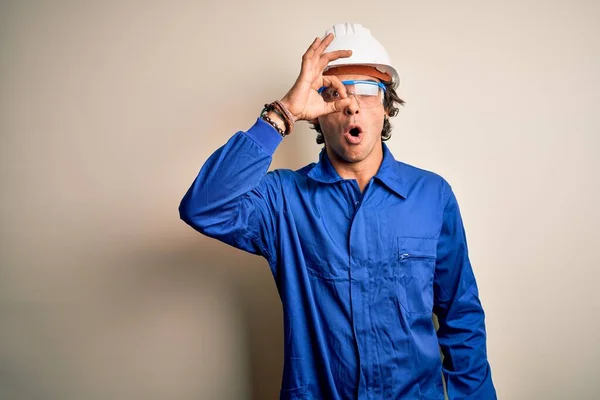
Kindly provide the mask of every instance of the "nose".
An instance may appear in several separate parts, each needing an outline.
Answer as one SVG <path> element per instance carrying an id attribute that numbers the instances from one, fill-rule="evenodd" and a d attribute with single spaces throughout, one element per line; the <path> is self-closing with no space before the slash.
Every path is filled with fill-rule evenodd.
<path id="1" fill-rule="evenodd" d="M 352 100 L 352 101 L 349 106 L 347 106 L 344 110 L 344 114 L 350 116 L 350 115 L 354 115 L 359 113 L 359 109 L 358 102 L 355 96 L 351 96 Z"/>

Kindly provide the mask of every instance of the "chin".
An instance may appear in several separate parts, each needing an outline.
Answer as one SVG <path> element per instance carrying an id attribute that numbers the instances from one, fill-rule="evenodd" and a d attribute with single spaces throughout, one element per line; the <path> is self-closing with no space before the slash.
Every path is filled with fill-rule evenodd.
<path id="1" fill-rule="evenodd" d="M 342 141 L 337 141 L 329 145 L 331 151 L 337 160 L 341 162 L 348 163 L 356 163 L 361 162 L 368 158 L 373 149 L 372 143 L 365 141 L 359 145 L 352 146 L 347 144 Z M 327 140 L 326 141 L 326 147 L 328 147 Z"/>
<path id="2" fill-rule="evenodd" d="M 343 149 L 341 153 L 337 153 L 338 158 L 339 158 L 344 161 L 350 163 L 356 163 L 362 161 L 366 158 L 365 150 L 363 149 L 354 149 L 356 150 Z"/>

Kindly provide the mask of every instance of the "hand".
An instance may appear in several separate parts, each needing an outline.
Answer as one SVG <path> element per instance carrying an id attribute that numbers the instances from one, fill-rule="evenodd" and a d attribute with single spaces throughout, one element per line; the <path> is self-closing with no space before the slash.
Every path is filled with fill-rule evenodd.
<path id="1" fill-rule="evenodd" d="M 322 40 L 317 37 L 302 57 L 301 71 L 295 83 L 281 101 L 285 105 L 296 120 L 313 120 L 322 115 L 340 111 L 351 104 L 351 99 L 347 97 L 345 87 L 336 76 L 323 76 L 323 71 L 330 62 L 342 58 L 350 57 L 352 53 L 350 50 L 340 50 L 324 54 L 325 50 L 334 39 L 334 35 L 331 33 Z M 325 102 L 318 92 L 319 88 L 324 86 L 336 88 L 341 99 L 330 103 Z"/>

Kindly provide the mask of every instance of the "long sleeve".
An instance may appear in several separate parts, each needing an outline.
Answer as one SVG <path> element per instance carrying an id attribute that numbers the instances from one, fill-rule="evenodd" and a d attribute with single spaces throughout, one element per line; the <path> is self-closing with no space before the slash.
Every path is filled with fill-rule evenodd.
<path id="1" fill-rule="evenodd" d="M 180 203 L 179 210 L 181 219 L 201 233 L 251 253 L 264 256 L 273 269 L 276 262 L 276 210 L 281 191 L 278 173 L 267 171 L 272 160 L 272 155 L 283 138 L 267 123 L 259 119 L 247 132 L 237 132 L 227 143 L 212 154 L 202 167 L 198 175 Z"/>
<path id="2" fill-rule="evenodd" d="M 477 285 L 469 259 L 466 238 L 458 204 L 452 190 L 448 187 L 449 193 L 444 212 L 443 224 L 438 245 L 438 258 L 434 280 L 434 310 L 439 322 L 438 339 L 444 356 L 443 369 L 447 384 L 449 399 L 470 399 L 493 400 L 497 398 L 487 357 L 486 343 L 485 316 L 479 299 Z"/>

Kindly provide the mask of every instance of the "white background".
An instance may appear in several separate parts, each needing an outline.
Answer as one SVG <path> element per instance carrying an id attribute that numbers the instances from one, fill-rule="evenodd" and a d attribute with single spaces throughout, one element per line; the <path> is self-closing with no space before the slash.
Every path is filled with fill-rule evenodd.
<path id="1" fill-rule="evenodd" d="M 16 1 L 0 2 L 0 395 L 4 399 L 276 399 L 281 379 L 282 331 L 280 303 L 266 262 L 199 235 L 179 220 L 177 206 L 205 159 L 236 131 L 251 127 L 264 103 L 281 98 L 296 78 L 304 49 L 334 23 L 350 20 L 366 25 L 388 50 L 401 76 L 400 95 L 408 102 L 397 118 L 390 146 L 396 158 L 439 173 L 453 185 L 463 213 L 473 264 L 487 318 L 489 360 L 500 399 L 591 399 L 600 396 L 598 321 L 599 174 L 600 44 L 600 4 L 593 1 L 374 1 L 230 2 Z M 306 123 L 278 148 L 272 167 L 298 168 L 315 160 L 320 149 Z"/>

